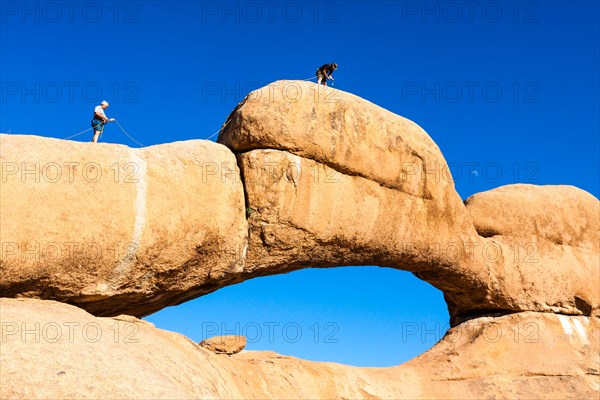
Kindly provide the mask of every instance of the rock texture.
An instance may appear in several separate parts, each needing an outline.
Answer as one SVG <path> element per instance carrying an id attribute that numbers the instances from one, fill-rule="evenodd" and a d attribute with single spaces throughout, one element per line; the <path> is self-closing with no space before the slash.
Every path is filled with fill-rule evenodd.
<path id="1" fill-rule="evenodd" d="M 250 236 L 247 270 L 258 275 L 291 270 L 308 266 L 379 265 L 424 272 L 434 270 L 428 281 L 442 289 L 453 302 L 466 311 L 490 303 L 485 299 L 494 295 L 487 290 L 487 275 L 460 267 L 469 261 L 468 246 L 479 239 L 455 190 L 443 156 L 431 138 L 417 125 L 354 95 L 304 82 L 283 81 L 274 83 L 251 94 L 230 115 L 218 140 L 237 153 L 244 180 L 249 210 Z"/>
<path id="2" fill-rule="evenodd" d="M 382 185 L 419 198 L 430 199 L 445 195 L 446 187 L 453 187 L 446 164 L 439 148 L 421 127 L 413 122 L 352 94 L 302 81 L 277 81 L 252 93 L 238 105 L 228 118 L 218 140 L 237 153 L 257 149 L 275 149 L 289 151 L 294 154 L 323 163 L 344 174 L 364 177 Z"/>
<path id="3" fill-rule="evenodd" d="M 250 231 L 246 271 L 258 275 L 289 271 L 307 267 L 330 267 L 342 265 L 378 265 L 407 270 L 420 274 L 429 274 L 427 280 L 442 290 L 465 314 L 479 307 L 491 309 L 491 301 L 501 302 L 500 293 L 490 291 L 488 272 L 474 267 L 468 250 L 480 241 L 460 200 L 451 185 L 438 198 L 426 200 L 386 187 L 366 178 L 343 174 L 321 163 L 287 152 L 276 150 L 254 150 L 240 154 L 239 159 L 246 190 Z"/>
<path id="4" fill-rule="evenodd" d="M 516 299 L 525 298 L 527 302 L 536 303 L 539 310 L 578 315 L 591 315 L 600 316 L 600 202 L 587 192 L 572 186 L 542 186 L 518 184 L 505 186 L 471 196 L 465 203 L 479 234 L 485 237 L 482 247 L 496 250 L 488 256 L 494 259 L 498 255 L 504 293 Z"/>
<path id="5" fill-rule="evenodd" d="M 0 289 L 4 295 L 52 299 L 76 304 L 96 315 L 107 316 L 128 313 L 138 317 L 246 279 L 304 268 L 350 265 L 378 265 L 410 271 L 444 292 L 453 325 L 479 315 L 496 312 L 537 311 L 579 315 L 600 315 L 600 290 L 598 199 L 574 187 L 512 186 L 473 196 L 465 205 L 456 192 L 442 153 L 428 135 L 414 123 L 351 94 L 305 82 L 280 81 L 252 93 L 229 115 L 218 141 L 226 146 L 204 141 L 189 141 L 140 149 L 1 134 L 2 172 L 0 238 L 2 249 Z"/>
<path id="6" fill-rule="evenodd" d="M 600 204 L 594 196 L 571 186 L 512 185 L 473 195 L 463 204 L 455 189 L 442 153 L 428 135 L 415 124 L 355 96 L 310 83 L 282 81 L 254 92 L 231 113 L 218 140 L 227 146 L 204 141 L 189 141 L 138 149 L 115 145 L 70 142 L 29 136 L 0 135 L 1 184 L 0 189 L 0 292 L 2 296 L 48 299 L 76 305 L 101 318 L 95 317 L 76 307 L 47 300 L 0 299 L 0 398 L 313 398 L 598 398 L 600 391 Z M 310 267 L 330 267 L 345 265 L 378 265 L 410 271 L 444 291 L 453 327 L 433 349 L 409 362 L 394 368 L 359 368 L 330 363 L 316 363 L 264 352 L 248 352 L 231 338 L 208 340 L 200 346 L 180 335 L 163 331 L 126 314 L 141 316 L 247 279 Z"/>
<path id="7" fill-rule="evenodd" d="M 200 345 L 205 348 L 216 354 L 225 354 L 229 355 L 236 354 L 243 350 L 246 345 L 246 339 L 244 336 L 232 335 L 226 336 L 220 336 L 212 337 L 201 342 Z"/>
<path id="8" fill-rule="evenodd" d="M 502 190 L 511 196 L 476 195 L 486 200 L 487 208 L 466 208 L 455 191 L 451 175 L 441 152 L 428 135 L 415 124 L 354 95 L 304 82 L 276 82 L 249 95 L 230 115 L 218 140 L 237 153 L 247 198 L 250 232 L 246 270 L 256 275 L 287 271 L 308 266 L 379 265 L 411 271 L 444 292 L 453 324 L 480 314 L 489 312 L 540 311 L 582 315 L 597 315 L 600 304 L 600 273 L 598 243 L 598 200 L 578 188 L 513 186 Z M 524 234 L 489 237 L 482 225 L 520 231 L 529 223 Z M 551 239 L 571 230 L 577 238 L 565 243 Z M 578 210 L 576 220 L 568 221 L 572 210 Z M 590 219 L 589 226 L 581 228 Z"/>
<path id="9" fill-rule="evenodd" d="M 141 316 L 214 290 L 225 274 L 243 271 L 247 233 L 243 190 L 234 156 L 225 146 L 205 141 L 188 141 L 136 149 L 118 145 L 83 143 L 20 135 L 0 135 L 0 160 L 2 167 L 2 184 L 0 188 L 0 291 L 4 297 L 16 296 L 47 298 L 76 304 L 97 315 L 115 315 L 126 313 Z"/>
<path id="10" fill-rule="evenodd" d="M 502 236 L 530 238 L 534 236 L 560 246 L 564 245 L 598 252 L 600 245 L 600 202 L 592 195 L 573 186 L 563 185 L 551 185 L 543 186 L 524 184 L 515 184 L 500 187 L 486 192 L 478 193 L 468 198 L 465 203 L 477 231 L 482 237 Z"/>
<path id="11" fill-rule="evenodd" d="M 396 399 L 403 398 L 475 399 L 488 398 L 549 398 L 596 399 L 600 391 L 600 366 L 598 358 L 600 338 L 600 321 L 596 318 L 567 316 L 528 312 L 499 317 L 481 317 L 452 328 L 442 340 L 426 353 L 401 366 L 388 368 L 361 368 L 331 363 L 311 362 L 269 352 L 243 351 L 230 357 L 214 354 L 181 335 L 155 328 L 150 324 L 131 317 L 97 318 L 76 307 L 51 301 L 28 299 L 0 299 L 2 321 L 0 363 L 0 399 L 126 399 L 268 398 L 287 399 L 310 398 Z"/>

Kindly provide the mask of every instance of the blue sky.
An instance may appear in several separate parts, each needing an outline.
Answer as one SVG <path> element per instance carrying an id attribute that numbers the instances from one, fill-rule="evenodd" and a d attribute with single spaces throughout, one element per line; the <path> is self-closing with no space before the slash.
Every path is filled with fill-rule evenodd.
<path id="1" fill-rule="evenodd" d="M 420 124 L 439 145 L 451 167 L 461 197 L 510 183 L 573 184 L 599 197 L 599 88 L 599 3 L 595 1 L 439 1 L 305 1 L 242 2 L 200 1 L 62 1 L 0 1 L 0 78 L 2 85 L 0 104 L 0 132 L 24 133 L 63 138 L 88 128 L 93 107 L 104 98 L 112 103 L 108 110 L 137 141 L 146 145 L 208 137 L 217 131 L 235 105 L 251 90 L 279 79 L 310 79 L 320 64 L 338 62 L 335 87 L 358 95 Z M 379 366 L 398 364 L 424 351 L 439 339 L 449 320 L 441 292 L 405 272 L 375 267 L 308 270 L 245 282 L 148 317 L 159 327 L 179 331 L 198 341 L 208 334 L 243 333 L 254 338 L 248 349 L 268 349 L 309 359 Z M 107 126 L 102 141 L 138 146 L 114 125 Z M 73 140 L 90 141 L 89 133 Z"/>

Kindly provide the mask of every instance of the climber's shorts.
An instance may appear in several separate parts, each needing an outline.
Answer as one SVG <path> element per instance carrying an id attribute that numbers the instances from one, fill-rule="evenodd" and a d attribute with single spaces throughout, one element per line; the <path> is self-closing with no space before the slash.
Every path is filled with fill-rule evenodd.
<path id="1" fill-rule="evenodd" d="M 93 119 L 91 122 L 91 125 L 94 129 L 94 131 L 102 131 L 103 129 L 104 124 L 102 120 L 97 119 Z"/>
<path id="2" fill-rule="evenodd" d="M 317 81 L 320 77 L 323 80 L 325 80 L 325 76 L 324 75 L 320 69 L 317 69 L 316 73 Z"/>

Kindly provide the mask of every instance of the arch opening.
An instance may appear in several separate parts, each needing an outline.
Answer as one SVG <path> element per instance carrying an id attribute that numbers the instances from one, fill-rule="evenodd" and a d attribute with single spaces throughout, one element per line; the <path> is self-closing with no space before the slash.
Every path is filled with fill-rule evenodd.
<path id="1" fill-rule="evenodd" d="M 159 328 L 179 332 L 196 342 L 215 336 L 230 335 L 246 336 L 248 351 L 270 351 L 312 361 L 335 362 L 353 366 L 384 367 L 399 365 L 425 352 L 441 339 L 450 327 L 447 307 L 441 291 L 408 272 L 385 267 L 364 266 L 360 267 L 310 268 L 282 274 L 250 279 L 176 306 L 169 307 L 144 318 Z"/>

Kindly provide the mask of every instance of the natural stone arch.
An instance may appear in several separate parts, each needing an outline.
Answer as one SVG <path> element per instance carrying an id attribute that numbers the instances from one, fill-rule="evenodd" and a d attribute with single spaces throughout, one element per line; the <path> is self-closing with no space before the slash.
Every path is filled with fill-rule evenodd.
<path id="1" fill-rule="evenodd" d="M 225 359 L 205 351 L 181 335 L 160 331 L 131 317 L 97 318 L 74 306 L 36 299 L 1 299 L 2 329 L 41 322 L 53 324 L 97 324 L 107 333 L 116 323 L 135 323 L 144 338 L 136 345 L 104 341 L 101 351 L 85 340 L 71 342 L 66 335 L 60 342 L 32 346 L 13 332 L 1 348 L 0 397 L 32 398 L 34 390 L 46 397 L 89 397 L 366 398 L 598 397 L 599 235 L 598 200 L 584 191 L 567 186 L 512 185 L 473 196 L 463 205 L 449 180 L 433 180 L 427 171 L 445 165 L 440 150 L 419 126 L 352 95 L 303 82 L 276 82 L 245 100 L 231 115 L 219 140 L 228 147 L 200 140 L 136 149 L 113 145 L 68 142 L 29 136 L 0 135 L 2 178 L 0 192 L 1 296 L 52 299 L 75 304 L 97 315 L 131 314 L 141 316 L 252 277 L 302 268 L 367 263 L 409 270 L 444 291 L 454 326 L 435 348 L 401 366 L 386 368 L 355 368 L 338 364 L 314 363 L 277 355 L 241 353 Z M 472 243 L 479 249 L 489 244 L 500 251 L 492 261 L 478 252 L 456 256 L 431 250 L 431 244 Z M 62 249 L 77 241 L 109 249 L 132 241 L 134 246 L 124 253 L 64 253 Z M 535 264 L 514 259 L 511 246 L 535 243 L 539 256 Z M 340 175 L 340 190 L 296 172 L 307 169 Z M 55 370 L 55 363 L 39 363 L 40 355 L 79 369 L 69 372 L 70 386 L 59 380 L 68 372 Z M 138 166 L 139 179 L 128 182 L 113 177 L 127 165 Z M 537 326 L 538 337 L 522 336 L 522 327 Z M 284 89 L 293 84 L 301 95 L 290 101 Z M 126 360 L 126 368 L 142 373 L 124 375 L 115 360 Z M 91 161 L 99 179 L 83 174 Z M 492 341 L 484 334 L 489 327 L 501 333 Z M 428 246 L 419 250 L 402 244 L 420 241 Z M 59 169 L 66 178 L 73 172 L 81 179 L 57 179 Z M 62 252 L 42 258 L 41 250 Z M 87 210 L 79 219 L 68 211 Z M 38 366 L 23 373 L 22 364 Z M 315 207 L 311 199 L 327 199 Z"/>
<path id="2" fill-rule="evenodd" d="M 439 148 L 418 125 L 351 94 L 302 82 L 279 81 L 250 94 L 229 116 L 219 140 L 237 153 L 249 210 L 249 247 L 245 271 L 284 271 L 306 266 L 379 265 L 411 271 L 444 292 L 453 324 L 479 314 L 532 310 L 572 314 L 597 315 L 600 295 L 592 282 L 600 282 L 598 200 L 584 191 L 568 186 L 545 187 L 514 185 L 474 196 L 464 205 L 455 190 L 449 169 Z M 527 250 L 532 244 L 538 257 L 532 260 Z M 548 224 L 549 214 L 560 222 Z M 296 95 L 290 98 L 290 87 Z"/>
<path id="3" fill-rule="evenodd" d="M 116 145 L 80 143 L 14 135 L 0 135 L 3 180 L 1 192 L 2 295 L 53 299 L 78 305 L 97 315 L 108 316 L 123 313 L 141 316 L 250 278 L 303 268 L 351 265 L 377 265 L 408 270 L 445 292 L 453 324 L 477 315 L 498 312 L 535 311 L 598 316 L 598 225 L 598 199 L 576 188 L 564 187 L 513 186 L 474 196 L 465 206 L 454 189 L 442 152 L 419 126 L 353 95 L 305 82 L 277 82 L 253 93 L 234 110 L 226 122 L 219 141 L 228 147 L 204 141 L 189 141 L 137 149 Z M 540 255 L 535 263 L 524 262 L 510 249 L 534 243 Z M 83 249 L 102 249 L 101 254 L 66 252 L 72 243 L 94 243 Z M 553 213 L 569 216 L 549 225 L 541 206 Z M 44 166 L 57 166 L 65 179 L 44 175 Z M 62 252 L 51 257 L 37 257 L 45 250 L 58 248 Z M 124 174 L 130 165 L 136 173 L 132 180 Z M 291 85 L 300 96 L 287 98 Z M 96 173 L 93 180 L 89 175 L 90 162 Z M 497 251 L 490 260 L 485 248 Z M 85 210 L 78 218 L 70 210 Z"/>

